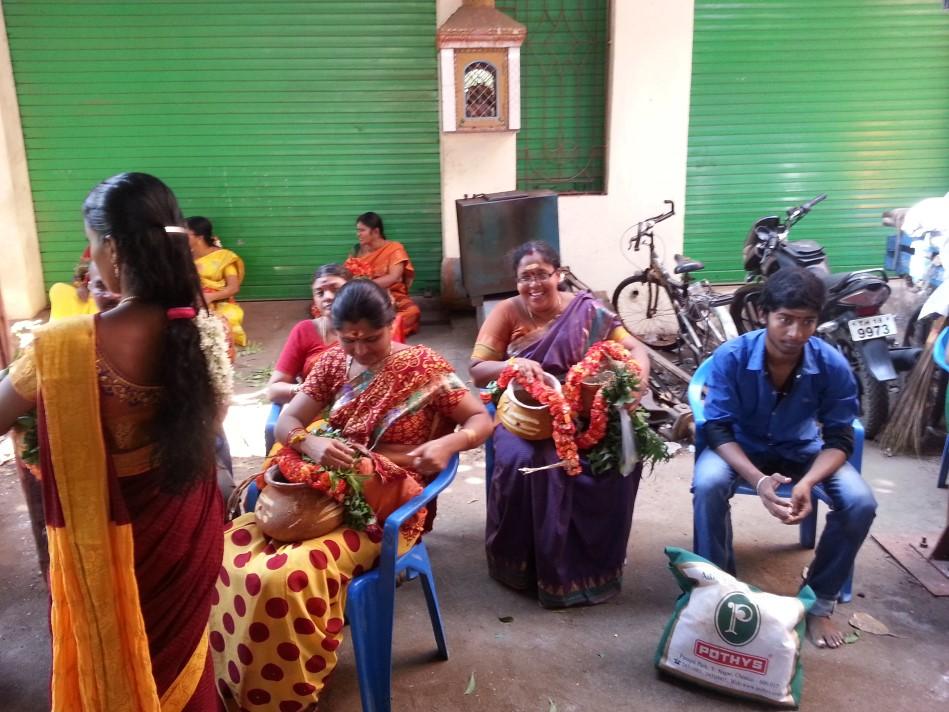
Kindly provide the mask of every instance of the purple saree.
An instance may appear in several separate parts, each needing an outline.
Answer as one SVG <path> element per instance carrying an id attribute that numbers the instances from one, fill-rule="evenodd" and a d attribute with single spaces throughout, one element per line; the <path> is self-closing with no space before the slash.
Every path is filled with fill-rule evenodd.
<path id="1" fill-rule="evenodd" d="M 594 477 L 584 459 L 584 473 L 572 478 L 560 468 L 524 475 L 518 469 L 546 465 L 559 460 L 552 440 L 525 441 L 498 424 L 493 435 L 495 459 L 487 507 L 486 548 L 490 574 L 495 579 L 515 589 L 536 590 L 541 606 L 554 608 L 601 603 L 616 595 L 620 589 L 633 510 L 642 468 L 638 465 L 627 478 L 615 473 Z M 508 347 L 508 354 L 538 361 L 544 369 L 562 379 L 571 365 L 579 362 L 592 344 L 605 339 L 620 324 L 615 315 L 599 305 L 589 293 L 578 294 L 549 328 L 527 343 L 531 335 Z"/>

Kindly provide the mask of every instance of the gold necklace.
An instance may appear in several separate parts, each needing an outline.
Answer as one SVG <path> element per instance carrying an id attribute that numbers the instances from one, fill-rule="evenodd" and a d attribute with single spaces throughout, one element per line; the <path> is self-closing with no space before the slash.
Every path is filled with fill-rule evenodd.
<path id="1" fill-rule="evenodd" d="M 528 305 L 526 300 L 524 301 L 525 307 L 532 322 L 535 328 L 540 328 L 538 327 L 549 323 L 561 314 L 563 309 L 562 294 L 558 291 L 557 306 L 555 313 L 547 319 L 543 321 L 543 323 L 539 325 L 536 320 L 533 313 Z"/>
<path id="2" fill-rule="evenodd" d="M 116 305 L 116 307 L 120 307 L 126 304 L 136 301 L 140 300 L 139 296 L 131 295 L 121 298 Z"/>
<path id="3" fill-rule="evenodd" d="M 366 372 L 374 372 L 374 369 L 383 363 L 392 353 L 391 342 L 390 344 L 390 348 L 387 354 L 376 362 L 369 366 L 365 366 L 363 371 L 356 375 Z M 346 372 L 346 380 L 352 379 L 351 373 L 351 369 L 354 362 L 353 356 L 348 356 Z"/>

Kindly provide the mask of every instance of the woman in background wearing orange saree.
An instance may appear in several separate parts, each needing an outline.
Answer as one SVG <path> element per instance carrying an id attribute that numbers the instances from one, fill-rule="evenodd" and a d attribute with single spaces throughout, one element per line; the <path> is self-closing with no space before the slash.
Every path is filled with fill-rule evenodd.
<path id="1" fill-rule="evenodd" d="M 7 431 L 17 416 L 38 407 L 40 465 L 50 558 L 52 664 L 51 707 L 54 712 L 122 710 L 128 712 L 214 712 L 218 705 L 208 647 L 207 624 L 223 550 L 223 506 L 215 479 L 213 443 L 223 389 L 217 376 L 227 357 L 222 324 L 215 318 L 197 315 L 204 303 L 177 201 L 169 188 L 154 176 L 125 172 L 97 185 L 85 200 L 83 213 L 92 256 L 108 289 L 121 295 L 119 303 L 107 313 L 58 321 L 36 330 L 34 344 L 12 365 L 9 377 L 0 382 L 0 432 Z M 206 354 L 201 347 L 203 335 L 217 346 Z"/>
<path id="2" fill-rule="evenodd" d="M 233 341 L 238 346 L 246 346 L 247 338 L 242 325 L 244 313 L 234 298 L 238 292 L 245 275 L 245 269 L 243 261 L 237 254 L 222 247 L 220 240 L 214 235 L 211 221 L 204 217 L 195 216 L 187 218 L 188 237 L 195 264 L 199 275 L 205 300 L 212 309 L 227 320 Z"/>
<path id="3" fill-rule="evenodd" d="M 357 244 L 350 259 L 345 264 L 356 277 L 367 276 L 380 286 L 388 290 L 393 299 L 404 338 L 418 331 L 420 309 L 407 294 L 414 279 L 415 271 L 408 254 L 401 243 L 386 239 L 382 218 L 374 212 L 365 212 L 358 217 L 356 223 Z"/>

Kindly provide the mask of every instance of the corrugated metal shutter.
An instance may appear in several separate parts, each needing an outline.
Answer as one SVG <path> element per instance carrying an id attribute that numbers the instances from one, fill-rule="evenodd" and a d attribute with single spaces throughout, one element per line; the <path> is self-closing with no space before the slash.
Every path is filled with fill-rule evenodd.
<path id="1" fill-rule="evenodd" d="M 818 239 L 826 248 L 835 271 L 882 265 L 886 230 L 881 225 L 881 212 L 949 191 L 949 12 L 943 10 L 941 0 L 736 0 L 729 3 L 695 0 L 695 13 L 685 232 L 687 254 L 706 262 L 708 276 L 723 281 L 742 281 L 740 248 L 754 218 L 779 212 L 825 191 L 830 196 L 793 230 L 796 239 Z"/>
<path id="2" fill-rule="evenodd" d="M 176 191 L 186 214 L 208 215 L 225 244 L 244 256 L 249 272 L 240 299 L 306 297 L 313 268 L 327 261 L 341 261 L 355 241 L 354 224 L 357 214 L 371 209 L 383 215 L 389 236 L 406 244 L 418 271 L 415 289 L 438 288 L 441 257 L 440 182 L 434 1 L 388 1 L 252 2 L 245 0 L 157 2 L 86 2 L 7 0 L 3 3 L 22 118 L 46 279 L 50 282 L 68 278 L 85 242 L 79 212 L 84 195 L 99 180 L 126 169 L 156 173 Z"/>
<path id="3" fill-rule="evenodd" d="M 522 125 L 517 138 L 517 186 L 523 190 L 549 189 L 561 193 L 599 193 L 604 191 L 606 84 L 608 40 L 608 0 L 497 0 L 496 8 L 527 26 L 527 36 L 521 50 L 521 103 Z"/>

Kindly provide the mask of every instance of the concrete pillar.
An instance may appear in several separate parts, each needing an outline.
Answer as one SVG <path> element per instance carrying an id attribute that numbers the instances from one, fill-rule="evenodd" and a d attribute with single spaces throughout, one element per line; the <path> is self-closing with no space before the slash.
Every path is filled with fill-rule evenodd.
<path id="1" fill-rule="evenodd" d="M 47 303 L 22 129 L 4 18 L 0 6 L 0 226 L 0 292 L 8 319 L 30 319 L 45 307 Z"/>

